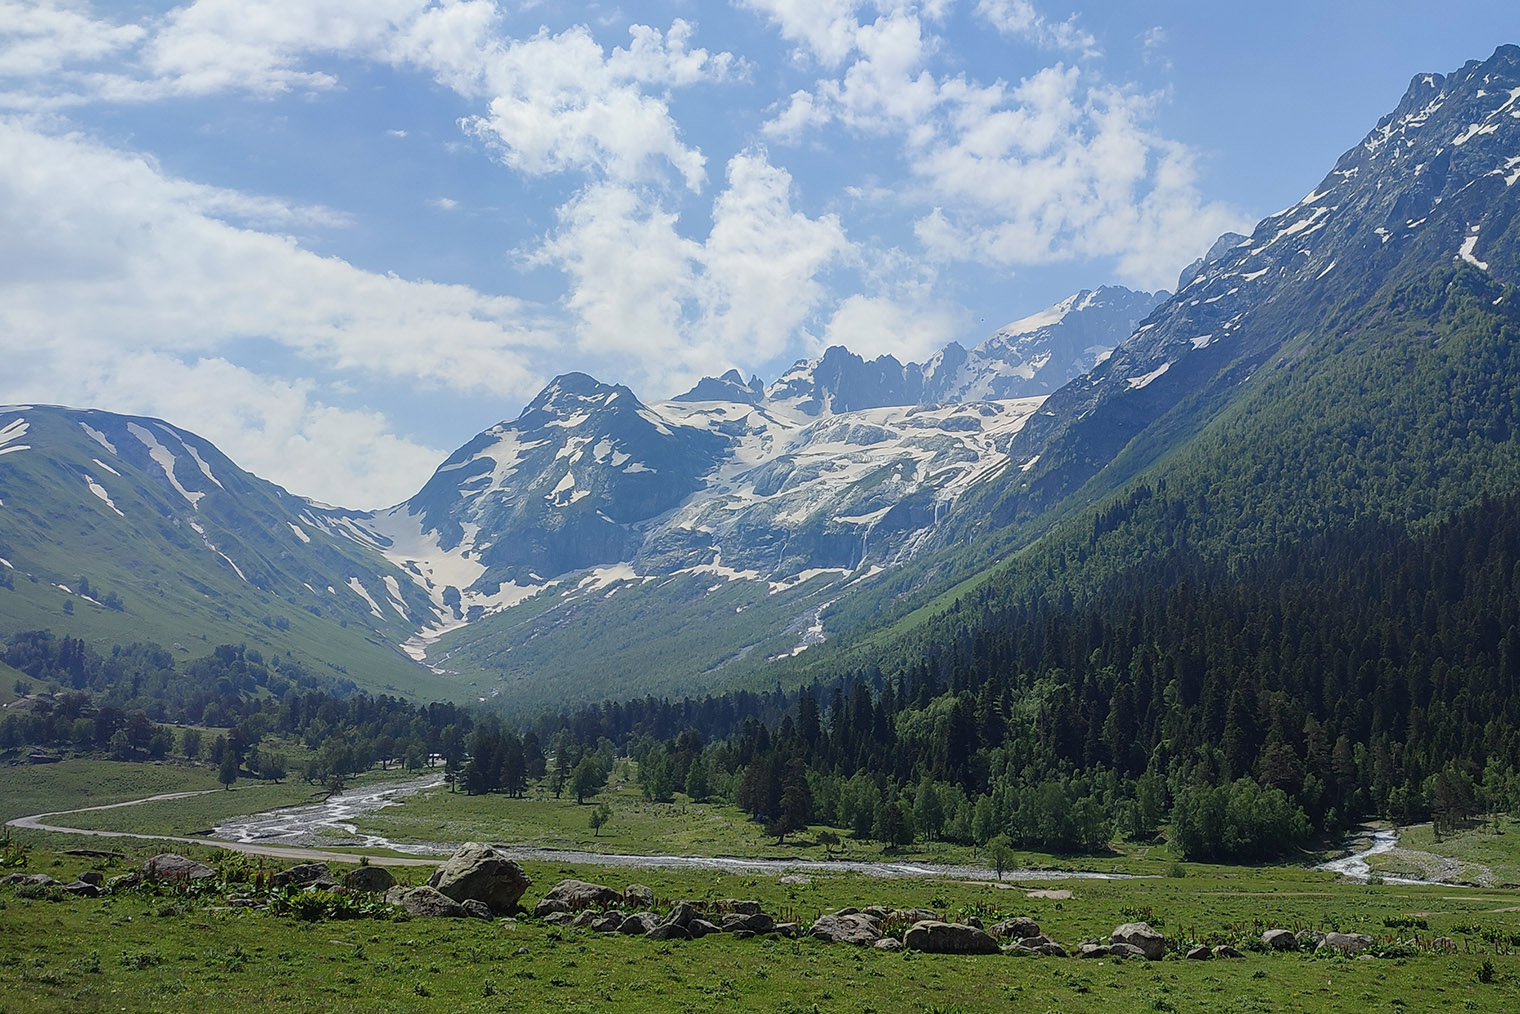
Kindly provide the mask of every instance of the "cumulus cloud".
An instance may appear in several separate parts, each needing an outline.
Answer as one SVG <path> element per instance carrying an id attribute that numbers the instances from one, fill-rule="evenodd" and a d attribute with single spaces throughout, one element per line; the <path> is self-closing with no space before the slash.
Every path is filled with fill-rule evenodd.
<path id="1" fill-rule="evenodd" d="M 657 390 L 672 390 L 735 364 L 755 366 L 787 351 L 828 294 L 819 276 L 828 266 L 851 255 L 851 245 L 836 217 L 811 218 L 793 208 L 791 174 L 771 164 L 762 150 L 737 154 L 726 167 L 726 186 L 713 203 L 711 229 L 701 242 L 682 235 L 677 214 L 663 208 L 646 193 L 609 181 L 588 188 L 560 212 L 560 228 L 535 254 L 536 261 L 560 267 L 573 279 L 567 305 L 575 315 L 582 349 L 618 361 L 628 378 L 641 377 Z"/>
<path id="2" fill-rule="evenodd" d="M 414 281 L 359 270 L 341 259 L 313 255 L 287 236 L 248 228 L 225 220 L 232 215 L 302 222 L 311 212 L 168 177 L 149 159 L 115 151 L 80 136 L 48 136 L 14 122 L 0 121 L 0 232 L 10 238 L 0 249 L 0 324 L 15 350 L 8 360 L 9 398 L 37 398 L 53 384 L 90 395 L 103 405 L 170 390 L 163 382 L 145 383 L 153 368 L 128 381 L 119 363 L 212 360 L 248 338 L 267 339 L 306 361 L 310 370 L 337 370 L 361 376 L 418 378 L 441 386 L 521 398 L 539 383 L 532 357 L 555 342 L 552 320 L 517 300 L 482 294 L 463 286 Z M 292 432 L 346 418 L 308 408 L 284 424 Z M 342 475 L 327 476 L 323 497 L 343 501 Z M 268 474 L 282 479 L 290 466 L 274 456 Z M 95 377 L 92 387 L 72 385 L 75 378 Z M 112 382 L 119 384 L 115 400 L 103 397 Z M 271 413 L 294 400 L 265 403 Z M 257 429 L 276 425 L 272 414 Z"/>
<path id="3" fill-rule="evenodd" d="M 1000 80 L 987 84 L 959 76 L 935 75 L 930 68 L 941 40 L 926 28 L 926 14 L 907 4 L 855 25 L 842 72 L 792 94 L 764 128 L 770 137 L 796 143 L 835 123 L 860 134 L 900 137 L 903 163 L 913 182 L 900 188 L 905 204 L 928 202 L 918 214 L 914 232 L 928 255 L 944 262 L 973 261 L 1014 267 L 1080 258 L 1114 259 L 1123 282 L 1154 288 L 1164 285 L 1218 233 L 1246 224 L 1238 210 L 1205 199 L 1197 189 L 1194 152 L 1156 133 L 1150 125 L 1155 98 L 1113 84 L 1080 62 L 1044 67 L 1013 84 Z M 1025 0 L 980 0 L 975 12 L 1004 32 L 1084 56 L 1093 54 L 1096 42 L 1071 21 L 1052 23 Z"/>
<path id="4" fill-rule="evenodd" d="M 1096 40 L 1092 34 L 1080 28 L 1075 13 L 1064 21 L 1052 22 L 1039 12 L 1030 0 L 976 0 L 976 14 L 1005 34 L 1026 39 L 1040 46 L 1091 55 L 1098 51 Z"/>

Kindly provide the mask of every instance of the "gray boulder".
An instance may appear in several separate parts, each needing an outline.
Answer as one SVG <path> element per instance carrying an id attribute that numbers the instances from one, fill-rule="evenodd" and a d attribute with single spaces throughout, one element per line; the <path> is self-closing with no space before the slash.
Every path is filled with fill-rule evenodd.
<path id="1" fill-rule="evenodd" d="M 937 921 L 924 920 L 916 923 L 904 934 L 903 942 L 907 948 L 927 953 L 968 954 L 989 954 L 998 953 L 1000 948 L 996 939 L 984 931 L 971 926 Z"/>
<path id="2" fill-rule="evenodd" d="M 1121 942 L 1110 944 L 1107 950 L 1110 956 L 1117 959 L 1134 960 L 1147 960 L 1146 952 L 1139 947 L 1131 944 Z"/>
<path id="3" fill-rule="evenodd" d="M 79 897 L 96 898 L 103 896 L 106 892 L 98 885 L 81 880 L 76 881 L 62 886 L 62 890 Z"/>
<path id="4" fill-rule="evenodd" d="M 775 932 L 780 936 L 789 939 L 795 939 L 803 936 L 803 930 L 800 923 L 794 922 L 776 923 Z"/>
<path id="5" fill-rule="evenodd" d="M 61 883 L 55 879 L 45 874 L 12 873 L 0 879 L 0 885 L 11 886 L 51 886 Z"/>
<path id="6" fill-rule="evenodd" d="M 534 915 L 543 916 L 555 912 L 577 912 L 585 909 L 615 906 L 622 902 L 623 896 L 610 887 L 575 879 L 565 879 L 558 884 L 535 906 Z"/>
<path id="7" fill-rule="evenodd" d="M 885 937 L 878 940 L 872 945 L 875 949 L 890 952 L 897 952 L 905 949 L 905 945 L 898 939 L 891 937 Z"/>
<path id="8" fill-rule="evenodd" d="M 386 894 L 387 900 L 397 904 L 412 915 L 424 917 L 437 917 L 462 918 L 469 915 L 461 903 L 430 886 L 421 886 L 412 888 L 394 888 Z"/>
<path id="9" fill-rule="evenodd" d="M 1085 942 L 1080 945 L 1076 955 L 1079 958 L 1098 958 L 1110 956 L 1110 949 L 1109 945 L 1099 943 Z"/>
<path id="10" fill-rule="evenodd" d="M 722 932 L 720 927 L 704 919 L 695 918 L 686 927 L 693 938 L 700 938 L 705 936 Z"/>
<path id="11" fill-rule="evenodd" d="M 742 915 L 753 915 L 760 914 L 763 910 L 760 901 L 747 900 L 726 899 L 717 903 L 717 908 L 721 911 L 735 913 Z"/>
<path id="12" fill-rule="evenodd" d="M 838 942 L 862 945 L 873 944 L 882 938 L 882 933 L 877 922 L 868 916 L 859 913 L 851 915 L 824 915 L 819 917 L 809 930 L 809 936 L 829 942 Z"/>
<path id="13" fill-rule="evenodd" d="M 688 940 L 693 937 L 686 927 L 673 923 L 666 922 L 656 926 L 645 934 L 646 938 L 656 940 Z"/>
<path id="14" fill-rule="evenodd" d="M 1236 948 L 1227 944 L 1221 944 L 1212 948 L 1212 953 L 1215 958 L 1228 959 L 1235 959 L 1244 958 L 1244 954 Z"/>
<path id="15" fill-rule="evenodd" d="M 680 902 L 672 908 L 664 921 L 665 924 L 673 925 L 685 928 L 697 917 L 697 912 L 690 902 Z"/>
<path id="16" fill-rule="evenodd" d="M 775 924 L 773 917 L 758 911 L 752 914 L 729 913 L 722 918 L 721 927 L 724 932 L 731 933 L 739 931 L 747 931 L 758 934 L 774 932 Z"/>
<path id="17" fill-rule="evenodd" d="M 1130 922 L 1115 928 L 1110 937 L 1110 944 L 1122 943 L 1138 948 L 1147 960 L 1161 960 L 1165 951 L 1165 937 L 1145 922 Z"/>
<path id="18" fill-rule="evenodd" d="M 1296 937 L 1291 931 L 1284 929 L 1269 929 L 1262 934 L 1262 942 L 1275 951 L 1296 951 L 1299 945 Z"/>
<path id="19" fill-rule="evenodd" d="M 993 935 L 1000 938 L 1010 938 L 1014 940 L 1022 940 L 1033 937 L 1040 936 L 1042 932 L 1037 922 L 1031 918 L 1025 917 L 1014 917 L 1000 922 L 994 925 L 989 932 Z"/>
<path id="20" fill-rule="evenodd" d="M 1299 950 L 1315 950 L 1325 938 L 1325 934 L 1319 931 L 1306 929 L 1294 934 Z"/>
<path id="21" fill-rule="evenodd" d="M 271 889 L 280 889 L 293 884 L 303 886 L 319 881 L 331 879 L 331 872 L 326 863 L 315 862 L 297 865 L 275 873 L 270 877 L 269 882 Z"/>
<path id="22" fill-rule="evenodd" d="M 489 921 L 493 919 L 493 914 L 490 908 L 484 903 L 472 898 L 460 904 L 468 916 Z"/>
<path id="23" fill-rule="evenodd" d="M 612 911 L 607 913 L 595 915 L 588 924 L 594 932 L 618 932 L 627 915 L 619 911 Z"/>
<path id="24" fill-rule="evenodd" d="M 395 877 L 384 867 L 371 865 L 358 867 L 345 875 L 343 879 L 344 886 L 352 890 L 368 892 L 384 892 L 396 885 Z"/>
<path id="25" fill-rule="evenodd" d="M 430 877 L 428 885 L 459 903 L 472 898 L 483 902 L 495 912 L 509 913 L 515 910 L 522 895 L 531 884 L 531 880 L 517 863 L 493 846 L 479 843 L 469 843 L 456 852 Z"/>
<path id="26" fill-rule="evenodd" d="M 618 928 L 618 932 L 627 935 L 646 935 L 658 925 L 659 921 L 653 912 L 646 912 L 635 913 L 624 918 Z"/>
<path id="27" fill-rule="evenodd" d="M 194 880 L 214 877 L 217 875 L 214 869 L 175 853 L 161 853 L 147 860 L 142 870 L 149 879 L 160 880 Z"/>
<path id="28" fill-rule="evenodd" d="M 1343 953 L 1358 954 L 1370 948 L 1374 943 L 1373 938 L 1365 934 L 1353 933 L 1349 934 L 1333 932 L 1326 934 L 1318 949 L 1323 950 L 1335 950 Z"/>
<path id="29" fill-rule="evenodd" d="M 627 906 L 644 909 L 652 909 L 655 904 L 655 898 L 653 890 L 645 885 L 637 884 L 630 884 L 625 887 L 622 900 Z"/>
<path id="30" fill-rule="evenodd" d="M 1208 947 L 1202 946 L 1196 946 L 1188 950 L 1186 955 L 1186 959 L 1191 960 L 1211 960 L 1215 957 L 1213 953 Z"/>
<path id="31" fill-rule="evenodd" d="M 97 871 L 92 870 L 83 872 L 77 878 L 79 882 L 100 886 L 104 886 L 104 875 Z"/>
<path id="32" fill-rule="evenodd" d="M 560 911 L 557 911 L 549 913 L 542 917 L 545 924 L 552 926 L 572 926 L 577 918 L 576 914 Z"/>
<path id="33" fill-rule="evenodd" d="M 113 877 L 105 885 L 108 892 L 113 892 L 132 889 L 138 887 L 143 881 L 143 874 L 135 871 Z"/>

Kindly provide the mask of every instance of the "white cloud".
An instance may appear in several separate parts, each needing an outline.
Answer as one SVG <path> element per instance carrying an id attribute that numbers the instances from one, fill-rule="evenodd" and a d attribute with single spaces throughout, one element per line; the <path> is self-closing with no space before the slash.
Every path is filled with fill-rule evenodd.
<path id="1" fill-rule="evenodd" d="M 1087 55 L 1097 55 L 1097 44 L 1094 36 L 1077 25 L 1077 17 L 1074 13 L 1065 21 L 1053 22 L 1041 15 L 1030 0 L 977 0 L 976 13 L 1004 34 L 1024 38 L 1043 47 L 1070 51 Z"/>
<path id="2" fill-rule="evenodd" d="M 753 368 L 786 351 L 828 295 L 819 276 L 829 266 L 853 254 L 841 224 L 832 215 L 813 219 L 791 207 L 791 175 L 770 164 L 763 151 L 748 151 L 733 157 L 726 170 L 727 185 L 713 203 L 711 230 L 701 242 L 682 236 L 677 215 L 658 206 L 648 193 L 613 183 L 594 184 L 561 210 L 560 230 L 535 254 L 537 262 L 559 267 L 572 279 L 568 307 L 577 316 L 581 348 L 617 362 L 625 378 L 642 377 L 657 390 L 669 392 L 702 376 L 736 365 Z"/>
<path id="3" fill-rule="evenodd" d="M 151 369 L 126 380 L 123 363 L 216 360 L 248 338 L 266 339 L 306 361 L 305 370 L 401 378 L 514 398 L 528 396 L 540 381 L 534 358 L 556 343 L 551 322 L 529 305 L 462 287 L 367 273 L 339 259 L 315 255 L 285 236 L 238 227 L 223 217 L 253 211 L 266 220 L 303 221 L 302 210 L 169 178 L 147 159 L 115 151 L 78 136 L 54 137 L 0 119 L 0 232 L 9 238 L 0 248 L 0 329 L 8 339 L 7 378 L 10 398 L 37 398 L 53 388 L 83 391 L 105 406 L 134 401 L 167 386 L 143 382 Z M 275 456 L 265 474 L 284 482 L 290 466 Z M 92 388 L 70 386 L 75 376 L 99 378 Z M 323 488 L 323 498 L 344 501 L 344 488 Z M 324 482 L 330 486 L 347 481 L 336 473 Z M 115 378 L 114 399 L 104 396 Z"/>
<path id="4" fill-rule="evenodd" d="M 838 66 L 851 52 L 855 46 L 856 10 L 862 5 L 854 0 L 738 0 L 738 6 L 766 15 L 779 29 L 783 38 L 798 45 L 800 55 L 806 55 L 828 67 Z"/>
<path id="5" fill-rule="evenodd" d="M 843 300 L 830 318 L 823 336 L 823 345 L 841 345 L 868 357 L 890 354 L 903 363 L 923 361 L 950 341 L 963 329 L 965 322 L 961 314 L 952 309 L 916 300 L 856 294 Z"/>
<path id="6" fill-rule="evenodd" d="M 96 61 L 134 46 L 146 33 L 142 27 L 134 25 L 117 25 L 91 18 L 85 4 L 58 0 L 0 0 L 0 77 L 17 76 L 38 77 L 55 73 L 72 64 Z"/>
<path id="7" fill-rule="evenodd" d="M 431 199 L 426 203 L 440 210 L 447 211 L 451 211 L 459 207 L 459 201 L 444 196 L 440 196 Z"/>

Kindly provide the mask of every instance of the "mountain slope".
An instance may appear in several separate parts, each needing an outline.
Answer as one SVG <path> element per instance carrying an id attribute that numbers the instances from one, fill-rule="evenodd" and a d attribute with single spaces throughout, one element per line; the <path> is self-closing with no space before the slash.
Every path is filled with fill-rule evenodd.
<path id="1" fill-rule="evenodd" d="M 0 619 L 9 630 L 49 627 L 87 633 L 98 648 L 150 638 L 203 655 L 206 643 L 245 642 L 272 650 L 297 652 L 315 668 L 371 688 L 446 697 L 459 689 L 414 665 L 392 647 L 429 615 L 427 601 L 406 575 L 356 543 L 340 513 L 316 506 L 240 469 L 203 438 L 154 419 L 42 406 L 0 407 Z"/>

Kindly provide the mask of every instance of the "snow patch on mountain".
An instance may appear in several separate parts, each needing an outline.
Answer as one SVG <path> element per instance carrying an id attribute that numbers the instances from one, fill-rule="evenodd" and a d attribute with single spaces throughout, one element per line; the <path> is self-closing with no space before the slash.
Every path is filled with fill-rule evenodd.
<path id="1" fill-rule="evenodd" d="M 204 496 L 204 492 L 193 492 L 186 489 L 175 475 L 175 467 L 177 460 L 174 454 L 157 439 L 151 431 L 134 422 L 128 422 L 127 428 L 147 449 L 152 460 L 159 465 L 171 485 L 197 510 L 199 502 Z"/>
<path id="2" fill-rule="evenodd" d="M 90 492 L 102 501 L 119 516 L 124 517 L 126 516 L 117 506 L 106 489 L 91 476 L 86 473 L 83 477 Z"/>

